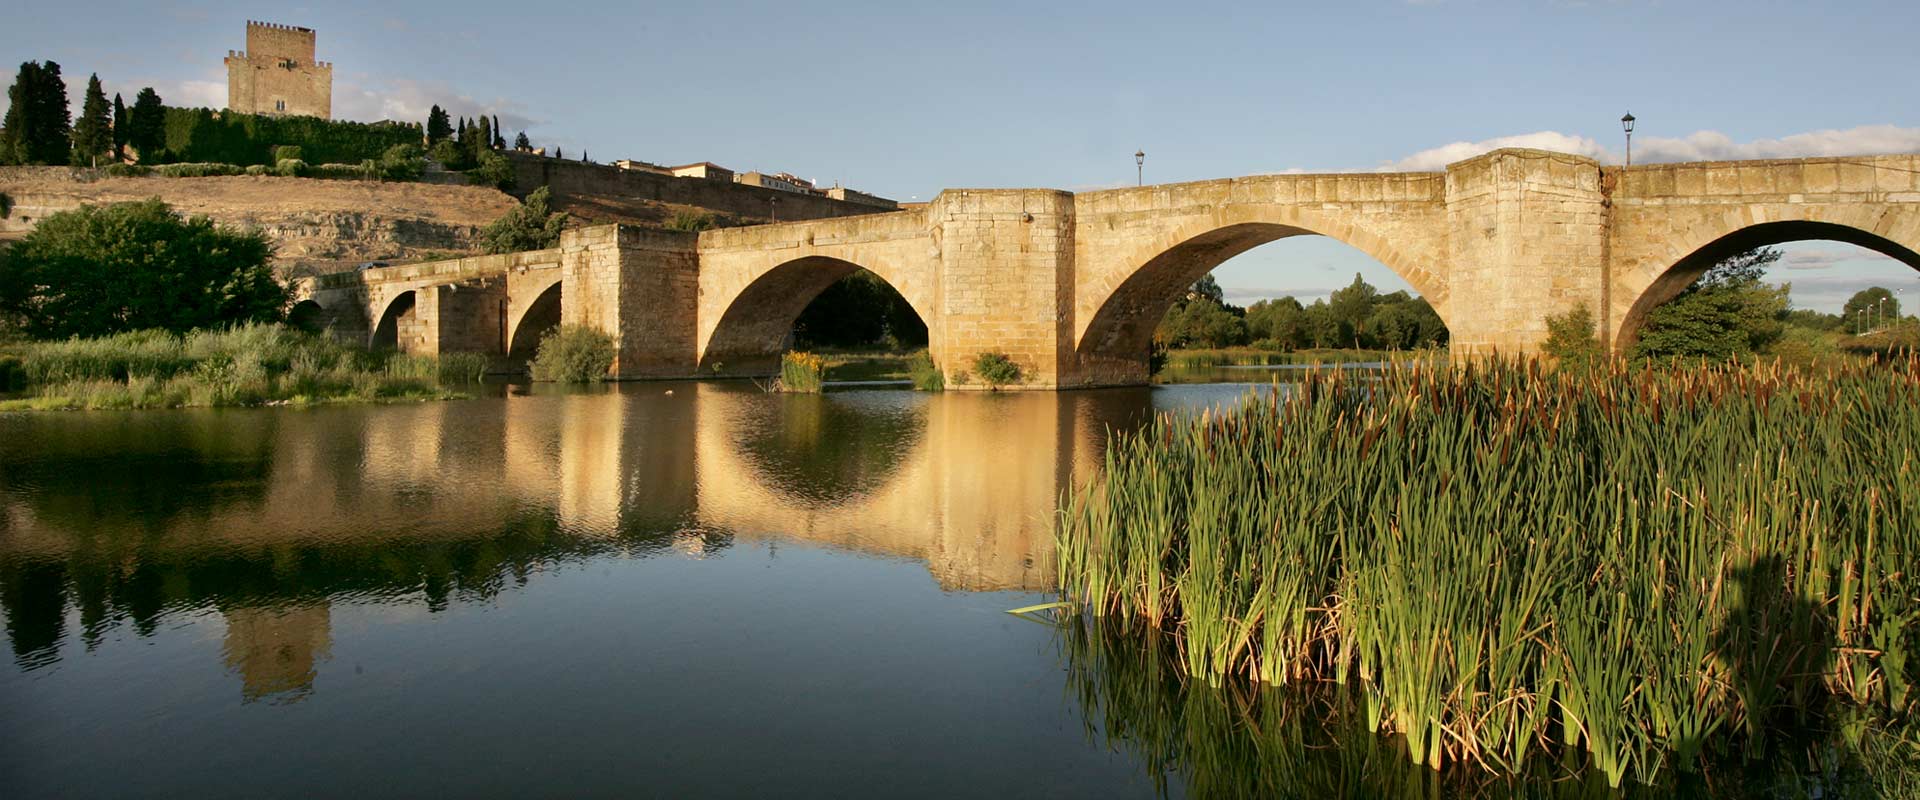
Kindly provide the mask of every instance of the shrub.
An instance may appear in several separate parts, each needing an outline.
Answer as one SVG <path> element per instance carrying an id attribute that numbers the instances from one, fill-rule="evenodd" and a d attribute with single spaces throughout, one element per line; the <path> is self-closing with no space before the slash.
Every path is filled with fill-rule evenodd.
<path id="1" fill-rule="evenodd" d="M 925 349 L 912 354 L 908 361 L 908 370 L 914 388 L 919 391 L 935 392 L 944 390 L 945 376 Z"/>
<path id="2" fill-rule="evenodd" d="M 529 366 L 532 377 L 539 381 L 570 382 L 590 382 L 606 379 L 615 359 L 615 343 L 611 336 L 594 328 L 578 325 L 563 325 L 547 333 L 539 342 L 534 359 Z"/>
<path id="3" fill-rule="evenodd" d="M 303 149 L 299 146 L 295 145 L 284 145 L 273 148 L 272 153 L 274 162 L 289 160 L 302 160 L 304 157 Z"/>
<path id="4" fill-rule="evenodd" d="M 385 122 L 365 123 L 294 116 L 280 117 L 196 108 L 164 108 L 163 145 L 150 156 L 142 147 L 141 160 L 151 162 L 167 157 L 183 161 L 217 162 L 240 165 L 275 164 L 283 157 L 277 152 L 290 145 L 298 150 L 297 159 L 312 162 L 350 163 L 377 157 L 396 144 L 421 142 L 423 129 L 418 124 Z"/>
<path id="5" fill-rule="evenodd" d="M 419 147 L 414 144 L 396 144 L 382 153 L 379 162 L 379 168 L 382 179 L 392 181 L 404 181 L 418 179 L 424 170 L 424 158 Z"/>
<path id="6" fill-rule="evenodd" d="M 289 159 L 276 162 L 275 173 L 282 177 L 304 177 L 310 172 L 310 166 L 304 161 L 296 159 Z"/>
<path id="7" fill-rule="evenodd" d="M 357 164 L 323 164 L 310 167 L 307 175 L 314 178 L 340 180 L 375 180 L 380 176 L 376 161 L 369 159 Z"/>
<path id="8" fill-rule="evenodd" d="M 716 227 L 715 217 L 710 213 L 685 209 L 681 209 L 674 212 L 664 225 L 665 229 L 686 232 L 697 232 L 707 230 Z"/>
<path id="9" fill-rule="evenodd" d="M 567 213 L 552 211 L 549 204 L 550 196 L 548 188 L 543 186 L 530 194 L 516 207 L 481 231 L 480 238 L 483 250 L 491 255 L 549 248 L 556 244 L 568 220 Z"/>
<path id="10" fill-rule="evenodd" d="M 1542 346 L 1542 352 L 1555 359 L 1563 366 L 1578 369 L 1590 367 L 1598 363 L 1606 354 L 1595 334 L 1595 321 L 1591 312 L 1584 303 L 1565 312 L 1544 318 L 1550 335 Z"/>
<path id="11" fill-rule="evenodd" d="M 478 164 L 466 174 L 469 182 L 476 185 L 489 186 L 503 191 L 513 188 L 516 179 L 514 166 L 506 157 L 492 152 L 482 152 L 478 160 Z"/>
<path id="12" fill-rule="evenodd" d="M 244 173 L 244 169 L 235 165 L 214 163 L 174 163 L 152 168 L 152 174 L 170 178 L 193 178 L 240 175 Z"/>
<path id="13" fill-rule="evenodd" d="M 995 388 L 1019 382 L 1022 378 L 1021 367 L 1005 354 L 998 352 L 984 352 L 977 355 L 973 364 L 974 370 L 987 385 Z"/>
<path id="14" fill-rule="evenodd" d="M 428 151 L 428 157 L 441 164 L 445 169 L 453 171 L 464 171 L 474 166 L 472 154 L 469 150 L 450 139 L 445 139 L 434 144 Z"/>
<path id="15" fill-rule="evenodd" d="M 109 177 L 147 177 L 154 171 L 150 166 L 135 164 L 111 164 L 101 169 L 103 174 Z"/>
<path id="16" fill-rule="evenodd" d="M 799 393 L 818 393 L 822 391 L 825 369 L 825 359 L 819 355 L 805 352 L 796 351 L 783 354 L 781 365 L 781 374 L 775 386 L 775 391 Z"/>
<path id="17" fill-rule="evenodd" d="M 249 176 L 267 176 L 272 174 L 272 169 L 266 165 L 261 165 L 257 164 L 246 167 L 245 174 Z"/>

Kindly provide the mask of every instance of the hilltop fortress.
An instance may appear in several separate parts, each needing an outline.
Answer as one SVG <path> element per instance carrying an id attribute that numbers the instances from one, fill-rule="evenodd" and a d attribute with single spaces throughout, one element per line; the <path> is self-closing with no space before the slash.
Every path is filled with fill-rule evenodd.
<path id="1" fill-rule="evenodd" d="M 331 118 L 332 63 L 316 61 L 316 33 L 313 29 L 248 20 L 246 32 L 246 51 L 228 51 L 225 61 L 228 72 L 228 109 L 235 111 L 255 114 L 308 116 Z"/>

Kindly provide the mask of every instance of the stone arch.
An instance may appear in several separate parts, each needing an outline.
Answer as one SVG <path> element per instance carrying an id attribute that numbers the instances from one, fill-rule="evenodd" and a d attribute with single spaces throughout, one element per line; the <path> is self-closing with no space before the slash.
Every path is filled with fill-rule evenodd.
<path id="1" fill-rule="evenodd" d="M 311 333 L 320 333 L 330 327 L 332 322 L 331 316 L 321 304 L 312 298 L 296 301 L 288 311 L 287 318 L 288 326 Z"/>
<path id="2" fill-rule="evenodd" d="M 418 326 L 416 311 L 416 291 L 408 290 L 396 294 L 388 300 L 371 332 L 368 345 L 372 349 L 395 349 L 405 351 L 410 338 L 418 335 L 414 329 Z"/>
<path id="3" fill-rule="evenodd" d="M 1293 208 L 1255 206 L 1234 208 L 1177 226 L 1120 256 L 1120 270 L 1107 274 L 1107 286 L 1093 286 L 1093 304 L 1083 306 L 1075 348 L 1081 367 L 1091 375 L 1122 382 L 1144 381 L 1146 360 L 1156 324 L 1188 286 L 1229 259 L 1261 245 L 1296 236 L 1321 235 L 1349 245 L 1388 267 L 1412 286 L 1450 326 L 1446 280 L 1377 234 L 1349 223 Z M 1115 369 L 1124 374 L 1103 375 Z"/>
<path id="4" fill-rule="evenodd" d="M 931 324 L 935 318 L 923 300 L 903 290 L 893 271 L 877 265 L 872 267 L 832 256 L 810 255 L 787 260 L 755 277 L 727 303 L 701 349 L 698 362 L 701 372 L 721 371 L 734 372 L 770 370 L 782 351 L 796 319 L 816 297 L 834 283 L 864 268 L 901 294 L 923 322 Z"/>
<path id="5" fill-rule="evenodd" d="M 553 281 L 533 295 L 532 299 L 509 324 L 507 339 L 507 357 L 516 363 L 524 363 L 531 359 L 541 337 L 561 324 L 563 296 L 562 281 L 556 277 Z"/>
<path id="6" fill-rule="evenodd" d="M 1678 295 L 1716 263 L 1747 250 L 1792 242 L 1824 240 L 1852 244 L 1886 255 L 1920 271 L 1920 255 L 1911 246 L 1887 237 L 1898 218 L 1906 215 L 1920 222 L 1920 215 L 1888 213 L 1866 209 L 1855 209 L 1826 220 L 1810 214 L 1802 218 L 1756 221 L 1743 216 L 1678 241 L 1668 251 L 1664 268 L 1650 275 L 1643 273 L 1638 287 L 1628 287 L 1633 300 L 1613 337 L 1615 349 L 1622 352 L 1634 346 L 1648 313 Z"/>

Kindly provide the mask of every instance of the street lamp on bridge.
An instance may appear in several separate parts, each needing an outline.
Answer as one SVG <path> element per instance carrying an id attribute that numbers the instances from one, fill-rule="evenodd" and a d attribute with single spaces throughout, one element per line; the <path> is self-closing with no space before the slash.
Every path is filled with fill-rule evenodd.
<path id="1" fill-rule="evenodd" d="M 1143 168 L 1145 155 L 1143 150 L 1137 150 L 1135 155 L 1137 171 L 1137 185 L 1143 185 Z"/>
<path id="2" fill-rule="evenodd" d="M 1634 115 L 1630 113 L 1624 117 L 1620 117 L 1620 130 L 1626 130 L 1626 165 L 1631 168 L 1634 163 Z"/>
<path id="3" fill-rule="evenodd" d="M 1634 130 L 1636 119 L 1631 113 L 1628 113 L 1620 119 L 1626 136 L 1626 161 L 1625 166 L 1631 167 L 1631 137 Z"/>

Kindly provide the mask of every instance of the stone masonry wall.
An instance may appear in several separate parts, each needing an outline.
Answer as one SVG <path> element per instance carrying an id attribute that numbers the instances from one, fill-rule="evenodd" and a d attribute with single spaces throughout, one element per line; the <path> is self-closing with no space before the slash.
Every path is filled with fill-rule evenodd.
<path id="1" fill-rule="evenodd" d="M 828 218 L 883 213 L 882 209 L 870 205 L 722 181 L 679 177 L 511 152 L 504 152 L 516 169 L 514 193 L 522 197 L 545 185 L 558 196 L 596 196 L 693 206 L 744 218 L 766 220 L 770 214 L 782 221 Z"/>
<path id="2" fill-rule="evenodd" d="M 960 381 L 957 376 L 972 371 L 975 358 L 986 351 L 1004 353 L 1022 368 L 1024 388 L 1056 388 L 1072 357 L 1071 340 L 1074 205 L 1070 193 L 1048 190 L 950 190 L 942 193 L 928 208 L 928 219 L 939 254 L 939 311 L 929 325 L 931 354 L 949 377 L 949 389 L 986 389 L 977 374 Z"/>
<path id="3" fill-rule="evenodd" d="M 1607 210 L 1598 163 L 1588 158 L 1544 151 L 1510 149 L 1449 165 L 1447 173 L 1451 313 L 1447 319 L 1455 355 L 1532 352 L 1545 337 L 1545 316 L 1583 304 L 1597 312 L 1603 300 Z"/>

